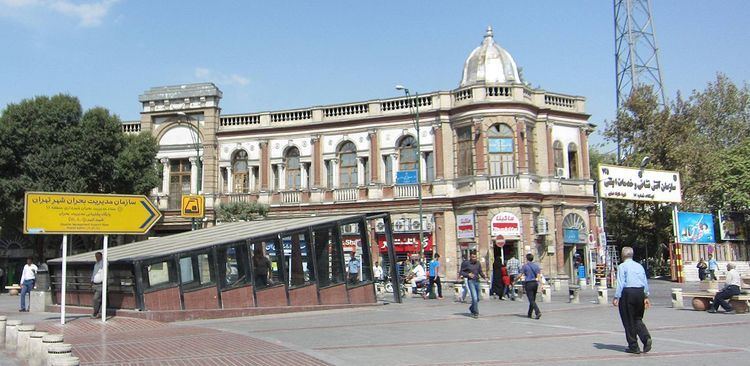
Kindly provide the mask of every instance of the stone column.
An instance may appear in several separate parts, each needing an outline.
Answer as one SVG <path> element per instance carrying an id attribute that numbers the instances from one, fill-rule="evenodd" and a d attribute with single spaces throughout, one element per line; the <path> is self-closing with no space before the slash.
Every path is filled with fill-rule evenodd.
<path id="1" fill-rule="evenodd" d="M 552 125 L 548 122 L 546 125 L 546 134 L 548 169 L 548 176 L 555 176 L 554 155 L 552 135 Z"/>
<path id="2" fill-rule="evenodd" d="M 554 208 L 555 232 L 555 249 L 556 263 L 557 277 L 563 276 L 565 271 L 564 254 L 564 233 L 562 225 L 563 219 L 563 205 L 556 205 Z"/>
<path id="3" fill-rule="evenodd" d="M 529 136 L 526 136 L 526 126 L 524 121 L 517 119 L 516 122 L 516 145 L 517 149 L 518 169 L 518 173 L 523 174 L 528 173 L 528 166 L 526 148 L 526 140 Z"/>
<path id="4" fill-rule="evenodd" d="M 426 182 L 427 178 L 426 177 L 426 167 L 427 165 L 425 152 L 420 151 L 419 153 L 420 165 L 420 174 L 419 181 L 422 182 Z"/>
<path id="5" fill-rule="evenodd" d="M 476 169 L 474 175 L 479 176 L 486 175 L 485 150 L 485 135 L 481 117 L 474 120 L 473 134 L 475 141 Z"/>
<path id="6" fill-rule="evenodd" d="M 306 163 L 302 163 L 301 161 L 300 166 L 300 181 L 301 179 L 300 185 L 300 189 L 305 190 L 308 188 L 307 182 L 308 172 L 308 164 Z"/>
<path id="7" fill-rule="evenodd" d="M 198 174 L 198 164 L 199 158 L 194 156 L 188 158 L 191 164 L 191 171 L 190 190 L 191 194 L 196 194 L 197 192 Z"/>
<path id="8" fill-rule="evenodd" d="M 169 193 L 170 187 L 169 188 L 170 176 L 170 166 L 169 159 L 167 158 L 163 158 L 159 161 L 163 164 L 163 169 L 162 188 L 162 192 L 163 194 L 168 196 L 170 192 Z"/>
<path id="9" fill-rule="evenodd" d="M 399 169 L 398 164 L 398 155 L 397 153 L 394 153 L 390 154 L 391 161 L 392 179 L 393 184 L 396 185 L 396 181 L 398 169 Z"/>
<path id="10" fill-rule="evenodd" d="M 331 164 L 330 164 L 332 171 L 332 188 L 334 189 L 338 188 L 339 184 L 339 171 L 338 162 L 339 162 L 338 158 L 333 158 L 335 159 L 331 159 Z"/>
<path id="11" fill-rule="evenodd" d="M 227 193 L 233 193 L 234 189 L 233 184 L 234 184 L 233 179 L 233 174 L 232 167 L 230 166 L 225 167 L 227 174 Z"/>
<path id="12" fill-rule="evenodd" d="M 323 163 L 322 154 L 321 139 L 319 135 L 316 135 L 311 138 L 312 151 L 313 153 L 311 166 L 313 178 L 312 185 L 313 188 L 319 188 L 322 186 L 321 181 L 322 181 Z"/>
<path id="13" fill-rule="evenodd" d="M 378 143 L 378 136 L 377 131 L 368 131 L 368 136 L 370 143 L 370 149 L 369 153 L 370 161 L 370 175 L 372 183 L 379 183 L 380 181 L 379 173 L 380 161 L 380 153 Z"/>
<path id="14" fill-rule="evenodd" d="M 260 141 L 260 163 L 259 172 L 261 183 L 261 191 L 268 191 L 269 187 L 270 166 L 269 159 L 269 151 L 268 141 Z"/>
<path id="15" fill-rule="evenodd" d="M 591 131 L 585 128 L 580 128 L 579 132 L 581 151 L 579 166 L 581 166 L 582 178 L 587 179 L 591 177 L 589 166 L 588 136 Z"/>
<path id="16" fill-rule="evenodd" d="M 480 208 L 476 210 L 477 219 L 478 251 L 478 257 L 481 262 L 486 274 L 489 268 L 489 263 L 491 255 L 489 251 L 489 239 L 490 231 L 489 233 L 488 213 L 486 208 Z"/>
<path id="17" fill-rule="evenodd" d="M 286 189 L 286 185 L 285 166 L 283 163 L 279 163 L 278 165 L 277 163 L 277 170 L 279 186 L 277 190 L 282 191 Z"/>
<path id="18" fill-rule="evenodd" d="M 361 186 L 364 185 L 365 168 L 364 161 L 365 157 L 362 157 L 358 156 L 356 160 L 357 160 L 357 186 Z"/>
<path id="19" fill-rule="evenodd" d="M 444 180 L 443 148 L 443 143 L 442 130 L 441 126 L 439 122 L 433 127 L 434 139 L 433 143 L 434 147 L 435 177 L 436 180 Z"/>
<path id="20" fill-rule="evenodd" d="M 254 166 L 248 166 L 248 174 L 249 174 L 248 178 L 248 182 L 249 186 L 248 189 L 249 192 L 254 192 L 255 190 L 256 184 L 256 180 L 254 172 Z"/>

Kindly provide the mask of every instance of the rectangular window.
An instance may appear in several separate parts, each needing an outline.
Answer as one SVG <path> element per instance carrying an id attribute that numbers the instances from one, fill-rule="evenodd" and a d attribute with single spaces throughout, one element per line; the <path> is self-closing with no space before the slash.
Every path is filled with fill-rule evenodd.
<path id="1" fill-rule="evenodd" d="M 171 282 L 170 278 L 170 274 L 172 265 L 170 261 L 164 261 L 151 264 L 144 267 L 145 274 L 144 278 L 148 280 L 147 287 L 154 287 L 160 285 L 166 284 Z"/>
<path id="2" fill-rule="evenodd" d="M 274 164 L 272 167 L 273 182 L 272 182 L 274 191 L 278 191 L 280 186 L 279 185 L 279 172 L 278 165 Z"/>
<path id="3" fill-rule="evenodd" d="M 220 261 L 219 265 L 221 282 L 223 288 L 227 288 L 241 285 L 249 281 L 246 275 L 245 257 L 246 259 L 247 257 L 244 253 L 245 247 L 242 243 L 232 246 L 220 250 Z"/>
<path id="4" fill-rule="evenodd" d="M 257 166 L 253 166 L 252 168 L 251 166 L 252 177 L 253 187 L 251 187 L 252 191 L 256 191 L 255 192 L 259 191 L 259 185 L 260 181 L 259 176 L 259 167 Z"/>
<path id="5" fill-rule="evenodd" d="M 320 286 L 323 287 L 344 282 L 344 275 L 342 259 L 342 244 L 340 238 L 337 238 L 333 227 L 317 229 L 313 231 L 314 243 L 314 248 L 317 265 L 316 271 Z"/>
<path id="6" fill-rule="evenodd" d="M 473 175 L 473 151 L 474 145 L 473 143 L 471 127 L 464 127 L 456 130 L 457 138 L 457 148 L 458 152 L 457 157 L 457 168 L 458 176 L 469 176 Z"/>
<path id="7" fill-rule="evenodd" d="M 536 168 L 534 142 L 534 134 L 532 128 L 527 128 L 526 136 L 527 140 L 526 146 L 527 150 L 526 154 L 528 163 L 529 173 L 536 174 Z"/>
<path id="8" fill-rule="evenodd" d="M 363 158 L 362 160 L 363 170 L 364 168 L 363 176 L 364 178 L 363 185 L 369 185 L 370 183 L 370 165 L 369 158 Z"/>
<path id="9" fill-rule="evenodd" d="M 326 186 L 329 190 L 333 188 L 333 165 L 331 160 L 325 160 L 326 178 Z"/>
<path id="10" fill-rule="evenodd" d="M 425 169 L 425 173 L 426 181 L 430 182 L 434 181 L 435 177 L 435 168 L 434 153 L 432 152 L 425 152 L 425 167 L 422 168 Z"/>
<path id="11" fill-rule="evenodd" d="M 281 251 L 280 244 L 276 239 L 271 240 L 264 240 L 256 241 L 251 244 L 249 254 L 253 276 L 253 283 L 259 289 L 271 286 L 283 284 L 283 278 L 282 265 L 278 253 Z"/>
<path id="12" fill-rule="evenodd" d="M 313 261 L 308 244 L 309 242 L 306 234 L 300 233 L 283 237 L 282 240 L 284 251 L 285 264 L 288 269 L 288 283 L 289 287 L 296 287 L 305 285 L 309 283 L 314 282 L 315 278 L 314 276 Z"/>
<path id="13" fill-rule="evenodd" d="M 184 288 L 190 288 L 203 287 L 212 284 L 214 281 L 211 261 L 208 253 L 193 255 L 180 258 L 180 280 Z"/>
<path id="14" fill-rule="evenodd" d="M 393 163 L 391 158 L 390 155 L 383 155 L 384 171 L 384 180 L 386 185 L 393 185 Z"/>

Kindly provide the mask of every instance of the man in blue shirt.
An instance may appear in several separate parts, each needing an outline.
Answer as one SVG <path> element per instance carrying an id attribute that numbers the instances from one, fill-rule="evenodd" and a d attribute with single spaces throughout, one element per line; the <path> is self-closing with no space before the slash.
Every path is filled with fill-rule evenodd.
<path id="1" fill-rule="evenodd" d="M 359 274 L 361 267 L 360 261 L 356 258 L 356 254 L 353 250 L 350 254 L 350 259 L 347 264 L 348 280 L 350 284 L 355 284 L 359 282 Z"/>
<path id="2" fill-rule="evenodd" d="M 540 309 L 536 303 L 536 297 L 540 280 L 542 275 L 542 271 L 540 266 L 537 263 L 533 262 L 534 258 L 533 254 L 529 253 L 526 256 L 527 263 L 522 266 L 520 270 L 520 276 L 523 282 L 523 286 L 527 296 L 529 303 L 527 314 L 528 319 L 532 317 L 532 311 L 536 313 L 535 319 L 540 319 L 541 315 Z"/>
<path id="3" fill-rule="evenodd" d="M 710 280 L 717 280 L 716 273 L 718 270 L 718 265 L 717 261 L 713 258 L 712 254 L 708 254 L 708 266 L 710 278 Z"/>
<path id="4" fill-rule="evenodd" d="M 638 263 L 633 260 L 633 249 L 630 247 L 622 247 L 622 254 L 623 262 L 618 266 L 617 273 L 617 286 L 613 301 L 613 305 L 618 307 L 620 316 L 624 327 L 628 348 L 625 352 L 637 354 L 641 353 L 638 343 L 638 337 L 643 344 L 643 352 L 646 353 L 650 351 L 652 346 L 652 340 L 647 328 L 642 320 L 645 309 L 650 308 L 650 302 L 648 298 L 649 292 L 648 284 L 644 268 Z"/>
<path id="5" fill-rule="evenodd" d="M 432 261 L 429 262 L 429 294 L 430 298 L 434 298 L 434 291 L 433 287 L 436 283 L 437 286 L 438 298 L 442 300 L 442 290 L 441 281 L 439 275 L 439 269 L 440 265 L 439 261 L 440 255 L 436 253 L 433 257 Z"/>

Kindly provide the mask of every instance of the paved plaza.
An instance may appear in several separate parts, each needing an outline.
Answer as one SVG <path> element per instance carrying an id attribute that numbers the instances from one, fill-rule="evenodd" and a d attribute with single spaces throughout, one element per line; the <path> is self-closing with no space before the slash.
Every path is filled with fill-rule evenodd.
<path id="1" fill-rule="evenodd" d="M 563 291 L 555 292 L 551 303 L 540 303 L 543 314 L 540 320 L 526 319 L 526 301 L 485 300 L 480 303 L 480 319 L 467 317 L 467 305 L 454 302 L 452 297 L 426 301 L 419 298 L 409 298 L 402 304 L 390 304 L 374 307 L 226 319 L 163 323 L 120 317 L 111 319 L 105 326 L 98 320 L 73 315 L 65 327 L 59 327 L 59 315 L 52 313 L 17 313 L 17 297 L 0 296 L 0 313 L 29 322 L 35 322 L 39 328 L 65 333 L 65 342 L 74 344 L 74 354 L 81 358 L 82 364 L 125 365 L 195 365 L 199 364 L 224 365 L 332 364 L 337 365 L 524 365 L 579 365 L 607 363 L 617 365 L 742 365 L 750 356 L 750 338 L 747 334 L 750 315 L 726 315 L 671 309 L 670 290 L 675 284 L 662 281 L 651 281 L 653 308 L 648 311 L 645 319 L 654 340 L 653 350 L 649 354 L 633 355 L 625 353 L 625 339 L 615 307 L 595 304 L 595 292 L 589 289 L 583 292 L 580 304 L 569 304 Z M 11 354 L 0 365 L 15 365 Z M 687 284 L 684 289 L 695 289 L 695 285 Z"/>

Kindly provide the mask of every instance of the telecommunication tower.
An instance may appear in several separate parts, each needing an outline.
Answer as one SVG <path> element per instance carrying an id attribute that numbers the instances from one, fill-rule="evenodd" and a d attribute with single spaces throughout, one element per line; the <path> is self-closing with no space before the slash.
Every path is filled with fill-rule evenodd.
<path id="1" fill-rule="evenodd" d="M 633 88 L 643 85 L 651 85 L 660 98 L 661 106 L 666 104 L 665 93 L 659 63 L 658 50 L 653 22 L 651 0 L 613 0 L 614 8 L 615 43 L 616 89 L 617 112 L 627 100 Z M 619 163 L 622 157 L 620 143 L 620 136 L 618 130 L 617 143 L 617 158 Z"/>

